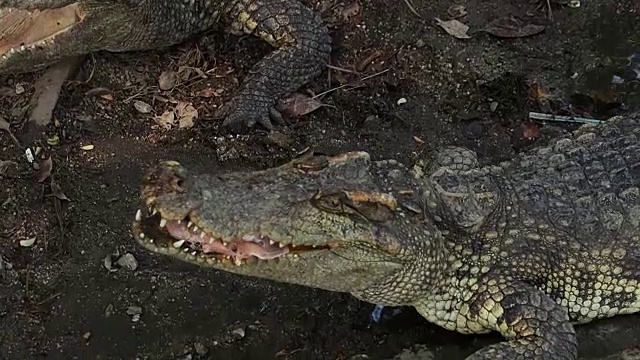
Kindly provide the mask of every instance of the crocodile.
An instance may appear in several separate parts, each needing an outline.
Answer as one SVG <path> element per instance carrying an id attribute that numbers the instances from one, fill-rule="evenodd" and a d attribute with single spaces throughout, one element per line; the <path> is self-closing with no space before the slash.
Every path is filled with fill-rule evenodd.
<path id="1" fill-rule="evenodd" d="M 131 225 L 134 238 L 144 249 L 199 266 L 254 277 L 350 294 L 363 301 L 386 306 L 410 306 L 430 322 L 462 334 L 500 333 L 504 340 L 482 348 L 467 356 L 467 360 L 512 359 L 577 359 L 578 345 L 574 326 L 605 318 L 640 311 L 640 113 L 614 117 L 595 125 L 585 125 L 563 137 L 520 153 L 509 161 L 481 166 L 474 151 L 454 146 L 433 150 L 412 168 L 396 160 L 373 160 L 367 152 L 354 151 L 331 156 L 307 152 L 280 166 L 251 172 L 215 173 L 192 173 L 175 160 L 157 163 L 144 174 L 141 187 L 142 209 L 137 211 Z"/>
<path id="2" fill-rule="evenodd" d="M 0 74 L 30 72 L 59 61 L 64 58 L 79 56 L 102 50 L 114 52 L 142 51 L 162 48 L 178 44 L 195 35 L 210 29 L 224 31 L 236 35 L 250 34 L 258 37 L 274 47 L 273 51 L 255 65 L 244 78 L 237 92 L 217 113 L 225 119 L 223 124 L 237 133 L 259 124 L 268 129 L 273 129 L 273 123 L 283 125 L 287 123 L 276 107 L 277 100 L 311 81 L 322 73 L 329 61 L 331 42 L 328 30 L 319 15 L 296 0 L 77 0 L 0 0 Z"/>

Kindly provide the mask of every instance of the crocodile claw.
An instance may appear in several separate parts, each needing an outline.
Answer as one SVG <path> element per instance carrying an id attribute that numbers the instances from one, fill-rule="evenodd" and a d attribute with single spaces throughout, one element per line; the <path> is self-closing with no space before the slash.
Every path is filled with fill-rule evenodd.
<path id="1" fill-rule="evenodd" d="M 237 98 L 224 105 L 218 113 L 218 117 L 224 117 L 223 126 L 233 133 L 242 133 L 254 127 L 258 124 L 269 131 L 273 130 L 274 124 L 284 126 L 288 124 L 280 112 L 274 106 L 275 101 L 270 101 L 260 97 L 244 97 L 240 94 Z"/>

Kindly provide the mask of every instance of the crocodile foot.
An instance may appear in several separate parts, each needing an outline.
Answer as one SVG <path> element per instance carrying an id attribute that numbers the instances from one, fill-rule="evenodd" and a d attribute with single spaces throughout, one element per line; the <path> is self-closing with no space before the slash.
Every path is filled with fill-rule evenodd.
<path id="1" fill-rule="evenodd" d="M 219 118 L 224 118 L 223 127 L 234 133 L 241 133 L 258 125 L 270 131 L 274 128 L 274 124 L 284 126 L 288 124 L 282 115 L 275 107 L 275 101 L 260 94 L 247 94 L 246 92 L 240 94 L 230 101 L 223 105 L 215 116 Z"/>

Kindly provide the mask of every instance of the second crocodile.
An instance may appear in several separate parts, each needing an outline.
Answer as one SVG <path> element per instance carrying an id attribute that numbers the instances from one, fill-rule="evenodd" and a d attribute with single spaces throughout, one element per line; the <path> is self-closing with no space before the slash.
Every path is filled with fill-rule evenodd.
<path id="1" fill-rule="evenodd" d="M 219 113 L 226 115 L 224 124 L 237 132 L 258 124 L 270 129 L 273 121 L 283 125 L 284 119 L 275 107 L 277 100 L 319 76 L 324 70 L 329 60 L 331 39 L 319 16 L 296 0 L 180 0 L 125 0 L 0 0 L 0 73 L 29 72 L 67 57 L 84 55 L 101 49 L 116 52 L 157 49 L 174 45 L 208 29 L 219 28 L 236 35 L 254 34 L 277 49 L 255 65 L 244 79 L 237 93 Z"/>

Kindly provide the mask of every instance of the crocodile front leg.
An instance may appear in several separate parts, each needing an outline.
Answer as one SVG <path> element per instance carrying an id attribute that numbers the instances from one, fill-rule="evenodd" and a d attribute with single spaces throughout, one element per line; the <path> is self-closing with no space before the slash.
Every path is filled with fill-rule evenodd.
<path id="1" fill-rule="evenodd" d="M 237 133 L 258 123 L 268 129 L 272 129 L 271 120 L 280 124 L 285 124 L 282 116 L 275 108 L 277 100 L 320 75 L 329 61 L 330 41 L 328 30 L 316 13 L 294 0 L 269 1 L 265 0 L 230 0 L 225 9 L 224 17 L 228 23 L 227 30 L 234 34 L 253 34 L 266 41 L 277 49 L 259 62 L 244 79 L 236 96 L 223 107 L 222 112 L 225 117 L 224 125 Z"/>
<path id="2" fill-rule="evenodd" d="M 575 360 L 577 356 L 577 341 L 575 332 L 566 309 L 559 305 L 547 295 L 529 284 L 518 282 L 511 282 L 501 279 L 493 279 L 478 287 L 478 291 L 469 301 L 461 304 L 456 320 L 457 329 L 464 332 L 481 332 L 486 329 L 500 332 L 508 340 L 480 349 L 465 360 L 514 360 L 518 359 L 553 360 Z M 427 318 L 428 312 L 424 314 L 425 309 L 416 308 Z"/>

